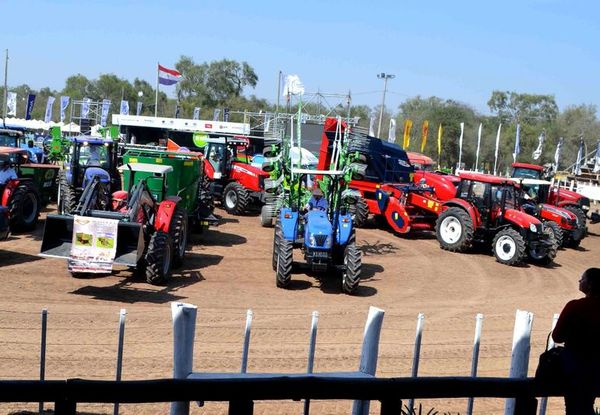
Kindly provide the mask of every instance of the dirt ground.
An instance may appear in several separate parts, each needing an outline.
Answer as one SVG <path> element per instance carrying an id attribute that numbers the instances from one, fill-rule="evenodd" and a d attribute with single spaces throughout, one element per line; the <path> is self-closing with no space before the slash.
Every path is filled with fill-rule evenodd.
<path id="1" fill-rule="evenodd" d="M 261 228 L 257 216 L 234 217 L 223 214 L 227 223 L 194 238 L 188 257 L 168 286 L 155 287 L 133 278 L 129 270 L 95 278 L 75 279 L 67 274 L 65 261 L 38 257 L 44 221 L 32 235 L 17 235 L 0 244 L 0 379 L 34 379 L 39 376 L 40 310 L 48 308 L 46 378 L 115 379 L 119 310 L 127 309 L 124 355 L 123 380 L 170 377 L 172 372 L 172 336 L 169 302 L 180 301 L 199 306 L 195 348 L 195 371 L 239 371 L 246 310 L 254 311 L 248 370 L 255 372 L 302 372 L 306 370 L 311 312 L 319 311 L 315 372 L 357 370 L 363 329 L 370 305 L 385 309 L 378 368 L 378 376 L 410 376 L 417 314 L 425 313 L 419 376 L 469 375 L 476 313 L 483 313 L 484 319 L 478 374 L 482 376 L 508 376 L 514 321 L 517 308 L 535 313 L 529 373 L 533 375 L 554 316 L 569 299 L 579 297 L 577 281 L 584 268 L 599 265 L 600 225 L 590 225 L 590 234 L 578 249 L 561 250 L 552 266 L 507 267 L 496 262 L 489 249 L 467 254 L 443 252 L 432 233 L 405 238 L 374 227 L 357 230 L 357 239 L 363 253 L 363 280 L 356 296 L 342 294 L 338 280 L 325 278 L 321 280 L 298 271 L 289 290 L 277 289 L 271 263 L 272 229 Z M 257 402 L 254 412 L 264 414 L 297 414 L 302 412 L 302 402 Z M 425 412 L 433 407 L 440 412 L 465 413 L 466 399 L 421 401 Z M 313 414 L 348 414 L 351 402 L 312 402 Z M 121 405 L 121 414 L 166 413 L 169 405 Z M 475 414 L 503 413 L 504 401 L 490 399 L 475 401 Z M 223 404 L 208 404 L 203 409 L 193 405 L 192 413 L 227 413 Z M 110 405 L 79 405 L 80 410 L 95 413 L 113 413 Z M 38 405 L 0 404 L 0 414 L 22 409 L 35 410 Z M 562 413 L 562 400 L 551 398 L 548 413 Z M 371 413 L 378 413 L 379 404 L 371 404 Z"/>

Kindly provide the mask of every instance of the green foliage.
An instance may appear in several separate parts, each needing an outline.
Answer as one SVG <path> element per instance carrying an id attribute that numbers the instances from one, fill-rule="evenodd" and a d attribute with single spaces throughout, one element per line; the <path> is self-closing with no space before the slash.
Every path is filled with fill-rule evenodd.
<path id="1" fill-rule="evenodd" d="M 524 121 L 531 124 L 552 122 L 558 115 L 559 111 L 553 95 L 539 95 L 495 90 L 487 104 L 492 112 L 497 115 L 502 122 L 509 122 Z"/>

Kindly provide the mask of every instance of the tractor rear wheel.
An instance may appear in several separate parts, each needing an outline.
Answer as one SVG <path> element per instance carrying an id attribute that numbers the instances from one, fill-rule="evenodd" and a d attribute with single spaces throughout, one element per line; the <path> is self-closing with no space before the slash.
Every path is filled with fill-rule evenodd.
<path id="1" fill-rule="evenodd" d="M 59 184 L 59 188 L 58 193 L 59 193 L 58 202 L 58 214 L 70 214 L 75 211 L 78 202 L 76 192 L 74 188 L 69 184 L 67 177 L 66 172 L 62 171 L 60 174 Z"/>
<path id="2" fill-rule="evenodd" d="M 508 265 L 518 265 L 524 260 L 526 246 L 523 238 L 516 230 L 509 228 L 510 229 L 505 229 L 497 233 L 493 240 L 492 247 L 495 256 L 498 262 Z"/>
<path id="3" fill-rule="evenodd" d="M 272 267 L 274 271 L 277 271 L 277 261 L 278 255 L 279 243 L 282 237 L 281 232 L 281 228 L 279 218 L 276 218 L 275 223 L 273 241 Z"/>
<path id="4" fill-rule="evenodd" d="M 171 238 L 169 234 L 161 231 L 156 231 L 151 237 L 145 259 L 146 267 L 145 271 L 146 281 L 151 284 L 156 285 L 164 284 L 169 278 L 171 270 L 173 254 L 173 246 Z"/>
<path id="5" fill-rule="evenodd" d="M 225 208 L 228 213 L 238 215 L 243 214 L 246 210 L 247 206 L 249 202 L 249 195 L 247 190 L 240 184 L 236 182 L 231 182 L 224 188 L 223 198 L 222 202 Z"/>
<path id="6" fill-rule="evenodd" d="M 360 250 L 356 246 L 354 241 L 346 246 L 344 253 L 344 269 L 342 279 L 342 290 L 348 294 L 353 294 L 359 286 L 362 263 Z"/>
<path id="7" fill-rule="evenodd" d="M 33 184 L 29 182 L 23 182 L 13 192 L 8 203 L 10 231 L 27 231 L 35 229 L 37 224 L 41 206 L 39 193 Z"/>
<path id="8" fill-rule="evenodd" d="M 293 262 L 293 242 L 283 238 L 280 238 L 277 250 L 278 254 L 277 256 L 276 273 L 276 286 L 280 288 L 286 288 L 291 283 L 291 274 Z"/>
<path id="9" fill-rule="evenodd" d="M 544 221 L 544 229 L 548 228 L 552 230 L 553 235 L 557 245 L 557 247 L 561 247 L 565 241 L 563 239 L 563 231 L 557 223 L 552 221 Z"/>
<path id="10" fill-rule="evenodd" d="M 354 205 L 351 205 L 349 211 L 352 217 L 353 221 L 353 227 L 359 228 L 363 227 L 368 218 L 369 214 L 369 208 L 364 198 L 363 197 L 359 197 Z"/>
<path id="11" fill-rule="evenodd" d="M 173 266 L 177 267 L 181 265 L 185 256 L 188 238 L 188 220 L 186 211 L 181 206 L 177 206 L 171 219 L 169 230 L 173 245 Z"/>
<path id="12" fill-rule="evenodd" d="M 455 207 L 451 207 L 438 216 L 436 223 L 436 236 L 442 249 L 454 252 L 462 252 L 471 247 L 474 235 L 474 226 L 471 218 L 466 211 L 461 208 Z"/>
<path id="13" fill-rule="evenodd" d="M 569 247 L 575 248 L 579 246 L 583 238 L 587 233 L 587 219 L 586 215 L 583 210 L 577 207 L 573 206 L 568 206 L 564 208 L 577 216 L 578 225 L 578 229 L 582 231 L 578 232 L 581 236 L 579 239 L 569 238 L 568 243 Z"/>
<path id="14" fill-rule="evenodd" d="M 532 249 L 529 250 L 529 257 L 535 262 L 542 265 L 547 265 L 551 264 L 554 260 L 556 256 L 558 248 L 558 244 L 553 231 L 550 226 L 544 226 L 544 234 L 552 244 L 548 248 Z"/>

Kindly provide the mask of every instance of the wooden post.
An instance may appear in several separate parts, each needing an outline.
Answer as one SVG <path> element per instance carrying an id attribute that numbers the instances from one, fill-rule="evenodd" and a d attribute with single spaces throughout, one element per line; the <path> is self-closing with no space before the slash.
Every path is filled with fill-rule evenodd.
<path id="1" fill-rule="evenodd" d="M 312 315 L 311 328 L 311 333 L 309 343 L 309 347 L 307 367 L 307 373 L 313 373 L 314 360 L 316 344 L 317 328 L 319 315 L 318 311 L 313 311 Z M 310 400 L 306 399 L 304 403 L 304 415 L 309 415 L 310 407 Z"/>
<path id="2" fill-rule="evenodd" d="M 384 314 L 384 310 L 371 306 L 368 315 L 363 337 L 363 342 L 359 367 L 359 371 L 374 376 L 376 371 L 380 336 Z M 356 400 L 353 404 L 352 415 L 368 415 L 370 401 L 360 401 Z"/>
<path id="3" fill-rule="evenodd" d="M 424 314 L 419 312 L 417 319 L 416 335 L 415 340 L 413 356 L 413 363 L 411 373 L 411 377 L 416 378 L 418 375 L 418 370 L 420 359 L 420 353 L 422 337 L 423 328 L 424 320 Z M 412 397 L 408 402 L 409 411 L 413 408 L 414 404 L 414 400 Z"/>
<path id="4" fill-rule="evenodd" d="M 192 372 L 193 364 L 193 351 L 197 310 L 196 306 L 190 304 L 180 303 L 172 303 L 171 305 L 173 324 L 174 347 L 173 366 L 173 378 L 178 379 L 185 379 Z M 171 405 L 171 415 L 189 415 L 189 402 L 173 402 Z"/>
<path id="5" fill-rule="evenodd" d="M 246 316 L 246 324 L 245 329 L 244 342 L 242 354 L 242 358 L 241 373 L 246 373 L 247 371 L 248 356 L 251 330 L 251 327 L 253 318 L 253 314 L 252 310 L 248 309 Z"/>
<path id="6" fill-rule="evenodd" d="M 116 381 L 120 381 L 122 373 L 122 365 L 124 342 L 125 321 L 126 313 L 126 309 L 120 309 L 119 326 L 118 345 L 117 358 Z M 115 402 L 113 414 L 118 415 L 119 413 L 119 403 Z"/>
<path id="7" fill-rule="evenodd" d="M 530 344 L 533 319 L 533 314 L 529 312 L 521 310 L 517 310 L 513 335 L 513 339 L 511 359 L 511 364 L 509 378 L 526 378 L 527 376 L 530 351 Z M 515 409 L 515 398 L 506 399 L 505 411 L 505 415 L 514 415 Z"/>
<path id="8" fill-rule="evenodd" d="M 476 317 L 476 323 L 475 334 L 474 338 L 472 359 L 471 372 L 471 377 L 477 377 L 478 360 L 479 356 L 480 342 L 482 327 L 483 318 L 483 314 L 479 313 Z M 472 415 L 474 400 L 471 396 L 468 400 L 466 415 Z"/>

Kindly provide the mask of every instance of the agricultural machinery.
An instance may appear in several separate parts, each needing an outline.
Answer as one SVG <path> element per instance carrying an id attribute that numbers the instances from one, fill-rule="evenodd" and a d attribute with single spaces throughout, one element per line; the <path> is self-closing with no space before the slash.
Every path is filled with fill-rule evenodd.
<path id="1" fill-rule="evenodd" d="M 69 148 L 67 156 L 64 163 L 65 169 L 60 172 L 58 195 L 58 212 L 62 214 L 69 214 L 74 211 L 85 187 L 94 177 L 98 177 L 100 181 L 98 201 L 104 210 L 110 202 L 110 193 L 120 189 L 119 176 L 117 169 L 117 145 L 112 139 L 94 138 L 87 136 L 77 136 L 79 137 L 68 138 Z"/>
<path id="2" fill-rule="evenodd" d="M 166 177 L 166 188 L 164 194 L 152 193 L 158 202 L 162 201 L 164 197 L 180 197 L 179 205 L 187 212 L 191 228 L 198 232 L 200 232 L 210 225 L 216 225 L 220 222 L 213 214 L 214 207 L 213 198 L 210 191 L 210 183 L 204 172 L 206 161 L 201 154 L 182 150 L 175 143 L 171 143 L 172 150 L 162 147 L 155 147 L 140 145 L 126 145 L 122 146 L 125 152 L 122 158 L 124 164 L 131 163 L 137 163 L 154 164 L 160 166 L 171 166 L 174 170 Z M 122 187 L 126 188 L 130 185 L 126 176 Z M 139 173 L 137 178 L 142 179 L 150 174 Z"/>
<path id="3" fill-rule="evenodd" d="M 281 208 L 275 226 L 273 249 L 273 266 L 276 272 L 276 286 L 284 288 L 290 285 L 294 248 L 300 248 L 307 264 L 313 272 L 341 272 L 342 291 L 349 294 L 355 292 L 359 284 L 361 271 L 361 254 L 356 245 L 352 219 L 346 206 L 350 203 L 344 199 L 348 193 L 344 193 L 346 185 L 344 178 L 347 172 L 336 170 L 316 170 L 291 168 L 291 172 L 294 177 L 286 207 Z M 306 208 L 307 190 L 303 185 L 309 175 L 318 175 L 324 179 L 320 182 L 315 182 L 314 186 L 323 186 L 328 208 L 326 210 Z"/>
<path id="4" fill-rule="evenodd" d="M 549 264 L 554 260 L 558 248 L 552 229 L 544 226 L 541 221 L 521 210 L 515 185 L 512 180 L 484 174 L 464 172 L 460 174 L 461 181 L 457 188 L 456 197 L 445 201 L 436 223 L 436 235 L 442 249 L 457 252 L 465 252 L 476 242 L 491 243 L 493 251 L 498 262 L 509 265 L 518 265 L 528 256 L 534 261 L 541 264 Z"/>
<path id="5" fill-rule="evenodd" d="M 48 204 L 55 190 L 55 183 L 58 172 L 58 167 L 53 165 L 30 163 L 28 152 L 24 149 L 8 147 L 0 147 L 0 160 L 5 167 L 13 170 L 17 178 L 13 178 L 0 185 L 1 205 L 7 209 L 10 231 L 26 231 L 34 229 L 38 221 L 39 214 L 43 206 Z"/>
<path id="6" fill-rule="evenodd" d="M 9 212 L 7 208 L 3 206 L 0 206 L 0 240 L 3 240 L 2 241 L 7 239 L 10 233 L 9 222 Z"/>
<path id="7" fill-rule="evenodd" d="M 33 138 L 25 136 L 26 129 L 19 127 L 10 127 L 8 128 L 0 128 L 0 147 L 5 147 L 20 148 L 26 150 L 29 159 L 31 163 L 44 163 L 45 161 L 44 152 L 42 148 L 36 146 Z"/>
<path id="8" fill-rule="evenodd" d="M 586 227 L 586 221 L 588 212 L 593 223 L 600 221 L 600 216 L 596 213 L 590 213 L 590 199 L 573 191 L 567 189 L 563 189 L 558 186 L 551 186 L 546 197 L 545 203 L 569 210 L 577 216 L 580 224 Z M 536 179 L 543 179 L 544 168 L 542 166 L 524 163 L 512 163 L 513 170 L 511 175 L 513 178 Z"/>
<path id="9" fill-rule="evenodd" d="M 551 182 L 537 179 L 515 178 L 514 180 L 519 186 L 519 196 L 521 208 L 527 213 L 543 221 L 545 226 L 551 228 L 558 245 L 559 246 L 577 247 L 586 235 L 585 225 L 573 210 L 546 203 L 551 187 Z"/>
<path id="10" fill-rule="evenodd" d="M 204 173 L 210 182 L 210 190 L 213 195 L 221 199 L 223 206 L 228 213 L 239 215 L 244 214 L 252 204 L 260 204 L 264 202 L 265 179 L 270 178 L 269 174 L 261 169 L 251 165 L 246 150 L 250 142 L 246 137 L 226 136 L 212 138 L 205 138 L 204 154 L 209 163 L 204 163 Z"/>
<path id="11" fill-rule="evenodd" d="M 76 226 L 93 218 L 117 222 L 116 241 L 110 242 L 116 246 L 113 263 L 135 268 L 138 273 L 144 275 L 149 284 L 164 284 L 170 276 L 172 266 L 180 264 L 184 258 L 187 241 L 187 213 L 180 204 L 181 198 L 174 196 L 167 196 L 167 177 L 173 170 L 172 166 L 131 162 L 119 168 L 128 187 L 128 191 L 120 190 L 113 193 L 111 202 L 107 210 L 97 209 L 97 200 L 101 195 L 101 176 L 95 176 L 88 182 L 72 215 L 51 214 L 47 216 L 40 256 L 70 259 L 70 263 L 77 266 L 70 269 L 74 277 L 78 275 L 81 266 L 85 267 L 89 258 L 73 257 L 73 244 L 89 243 L 90 246 L 96 246 L 92 241 L 100 240 L 102 234 L 81 234 L 76 231 Z"/>

